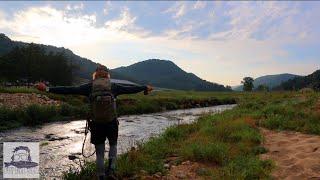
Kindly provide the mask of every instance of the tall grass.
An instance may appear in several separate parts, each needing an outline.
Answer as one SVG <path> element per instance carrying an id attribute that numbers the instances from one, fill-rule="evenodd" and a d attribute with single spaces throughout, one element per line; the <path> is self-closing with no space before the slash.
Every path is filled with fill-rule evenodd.
<path id="1" fill-rule="evenodd" d="M 301 132 L 320 135 L 320 98 L 319 94 L 315 93 L 309 94 L 298 94 L 293 98 L 281 101 L 277 101 L 269 103 L 269 104 L 262 108 L 261 112 L 261 117 L 262 121 L 261 126 L 271 129 L 300 131 Z"/>
<path id="2" fill-rule="evenodd" d="M 88 106 L 73 106 L 66 104 L 59 106 L 49 106 L 31 105 L 27 107 L 23 108 L 15 109 L 11 109 L 4 107 L 0 107 L 0 131 L 1 131 L 22 126 L 33 126 L 38 125 L 49 122 L 67 120 L 77 119 L 86 117 L 88 110 Z"/>

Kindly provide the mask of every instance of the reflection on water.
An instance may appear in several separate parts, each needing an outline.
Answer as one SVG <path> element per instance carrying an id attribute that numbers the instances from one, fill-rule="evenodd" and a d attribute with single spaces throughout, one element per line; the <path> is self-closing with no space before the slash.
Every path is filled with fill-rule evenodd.
<path id="1" fill-rule="evenodd" d="M 25 127 L 6 132 L 0 134 L 0 142 L 25 141 L 35 141 L 40 142 L 40 170 L 41 176 L 51 179 L 55 177 L 59 179 L 63 171 L 67 170 L 71 167 L 77 166 L 74 162 L 68 159 L 68 156 L 72 154 L 81 157 L 81 151 L 84 134 L 85 120 L 79 120 L 81 121 L 63 122 L 57 122 L 46 124 L 40 127 L 34 128 L 29 128 Z M 144 141 L 151 137 L 159 134 L 164 131 L 167 127 L 181 123 L 191 123 L 200 115 L 204 113 L 217 113 L 234 107 L 236 105 L 223 105 L 219 106 L 170 111 L 159 113 L 140 115 L 123 116 L 119 118 L 120 125 L 119 129 L 118 152 L 123 153 L 132 147 L 138 142 Z M 89 136 L 86 145 L 86 151 L 88 154 L 94 150 L 93 146 L 89 142 L 90 138 Z M 2 142 L 0 145 L 0 157 L 2 160 Z"/>

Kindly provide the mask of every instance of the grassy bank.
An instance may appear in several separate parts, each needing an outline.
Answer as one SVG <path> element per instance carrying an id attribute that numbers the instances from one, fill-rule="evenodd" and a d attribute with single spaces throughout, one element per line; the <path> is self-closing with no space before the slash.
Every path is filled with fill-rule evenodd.
<path id="1" fill-rule="evenodd" d="M 146 143 L 141 145 L 136 149 L 119 156 L 117 173 L 120 178 L 138 178 L 146 175 L 141 173 L 142 172 L 149 174 L 159 173 L 166 174 L 165 164 L 170 157 L 179 157 L 172 163 L 179 164 L 186 160 L 195 161 L 207 165 L 205 169 L 199 172 L 198 176 L 203 176 L 215 179 L 261 179 L 268 178 L 273 167 L 272 161 L 264 161 L 259 159 L 258 155 L 267 151 L 261 145 L 263 138 L 259 132 L 258 126 L 280 130 L 293 130 L 315 134 L 319 134 L 320 128 L 320 93 L 311 93 L 305 94 L 294 92 L 276 92 L 274 93 L 246 93 L 238 94 L 230 93 L 229 96 L 237 96 L 239 106 L 231 110 L 215 115 L 207 115 L 202 117 L 195 123 L 188 125 L 181 125 L 169 128 L 160 136 L 152 139 Z M 64 179 L 84 179 L 95 176 L 95 168 L 94 163 L 89 163 L 80 171 L 71 171 L 65 174 Z"/>
<path id="2" fill-rule="evenodd" d="M 15 109 L 11 109 L 4 107 L 0 107 L 0 131 L 15 128 L 22 126 L 32 126 L 39 125 L 43 123 L 56 121 L 78 119 L 84 119 L 87 117 L 88 107 L 88 101 L 86 97 L 74 95 L 61 95 L 43 92 L 37 90 L 32 88 L 0 88 L 0 93 L 36 93 L 45 95 L 52 99 L 64 102 L 62 106 L 49 106 L 45 105 L 41 106 L 37 105 L 33 105 L 29 107 Z M 236 98 L 228 96 L 224 93 L 187 92 L 181 91 L 162 91 L 149 94 L 151 95 L 146 96 L 141 93 L 132 95 L 125 95 L 121 96 L 117 99 L 118 111 L 118 115 L 140 114 L 158 112 L 168 110 L 180 109 L 211 106 L 223 104 L 232 104 L 236 103 Z"/>
<path id="3" fill-rule="evenodd" d="M 76 119 L 85 118 L 88 110 L 88 106 L 73 106 L 68 104 L 64 104 L 60 106 L 41 106 L 34 104 L 36 105 L 31 105 L 25 108 L 11 109 L 4 107 L 0 107 L 0 132 L 6 130 L 23 126 L 34 126 L 49 122 L 60 121 L 71 120 Z"/>
<path id="4" fill-rule="evenodd" d="M 8 93 L 12 94 L 17 93 L 32 93 L 46 95 L 51 99 L 58 100 L 63 102 L 63 104 L 59 106 L 49 105 L 42 105 L 34 104 L 26 107 L 22 107 L 13 109 L 5 106 L 0 106 L 0 131 L 16 128 L 23 126 L 34 126 L 49 122 L 70 120 L 77 119 L 81 119 L 86 118 L 88 110 L 88 106 L 86 98 L 82 96 L 72 95 L 61 95 L 43 92 L 41 92 L 33 88 L 19 87 L 14 87 L 10 88 L 0 87 L 0 93 Z"/>
<path id="5" fill-rule="evenodd" d="M 226 104 L 235 104 L 237 101 L 237 96 L 235 92 L 231 97 L 229 93 L 206 92 L 184 91 L 156 91 L 158 92 L 153 92 L 149 95 L 144 95 L 140 93 L 132 95 L 125 95 L 119 96 L 117 101 L 118 107 L 118 111 L 119 115 L 138 114 L 158 112 L 166 110 L 184 109 L 189 108 L 201 107 L 205 107 Z"/>

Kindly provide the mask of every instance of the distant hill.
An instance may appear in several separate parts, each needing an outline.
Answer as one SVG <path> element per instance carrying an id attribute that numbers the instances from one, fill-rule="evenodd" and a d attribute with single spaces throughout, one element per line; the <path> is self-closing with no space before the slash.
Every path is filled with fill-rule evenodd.
<path id="1" fill-rule="evenodd" d="M 75 54 L 70 50 L 63 47 L 57 47 L 48 45 L 38 44 L 37 44 L 46 50 L 46 52 L 53 52 L 55 53 L 64 52 L 70 62 L 74 65 L 78 67 L 79 68 L 75 68 L 74 72 L 75 78 L 75 83 L 78 84 L 89 80 L 92 78 L 92 74 L 96 68 L 98 64 L 86 58 L 81 57 Z M 0 32 L 0 56 L 1 56 L 10 52 L 15 47 L 24 47 L 30 45 L 30 43 L 27 43 L 18 41 L 14 41 L 9 38 L 4 34 Z M 120 79 L 132 80 L 131 78 L 127 77 L 115 72 L 111 72 L 113 78 Z"/>
<path id="2" fill-rule="evenodd" d="M 135 83 L 147 84 L 147 83 L 157 87 L 173 89 L 190 90 L 213 91 L 231 91 L 222 85 L 221 85 L 204 80 L 191 73 L 188 73 L 184 71 L 172 62 L 161 60 L 153 59 L 140 62 L 127 67 L 122 67 L 111 70 L 111 76 L 115 79 L 119 79 L 128 80 Z M 92 73 L 97 68 L 97 63 L 94 62 L 86 58 L 81 57 L 75 54 L 70 50 L 63 47 L 57 47 L 49 45 L 37 44 L 42 48 L 48 53 L 50 52 L 57 53 L 63 52 L 67 58 L 69 62 L 78 67 L 74 69 L 74 84 L 78 84 L 90 80 L 92 77 Z M 32 44 L 18 41 L 14 41 L 9 38 L 4 34 L 0 33 L 0 56 L 8 53 L 16 47 L 24 47 Z"/>
<path id="3" fill-rule="evenodd" d="M 298 90 L 304 88 L 312 88 L 319 91 L 320 89 L 320 70 L 318 70 L 307 76 L 296 77 L 287 81 L 282 83 L 282 84 L 277 87 L 273 88 L 276 90 Z"/>
<path id="4" fill-rule="evenodd" d="M 151 84 L 158 87 L 174 89 L 187 90 L 212 91 L 228 91 L 228 89 L 221 85 L 214 83 L 209 82 L 198 77 L 192 73 L 188 73 L 183 70 L 171 61 L 166 60 L 152 59 L 139 62 L 126 67 L 120 67 L 112 70 L 112 71 L 134 79 L 139 83 L 144 84 Z"/>
<path id="5" fill-rule="evenodd" d="M 254 88 L 256 88 L 260 85 L 265 85 L 269 87 L 271 89 L 275 87 L 280 85 L 282 83 L 299 76 L 297 75 L 285 73 L 284 74 L 268 75 L 259 77 L 255 79 L 253 85 L 254 83 Z M 233 90 L 238 91 L 242 91 L 243 87 L 244 86 L 241 85 L 233 87 Z"/>

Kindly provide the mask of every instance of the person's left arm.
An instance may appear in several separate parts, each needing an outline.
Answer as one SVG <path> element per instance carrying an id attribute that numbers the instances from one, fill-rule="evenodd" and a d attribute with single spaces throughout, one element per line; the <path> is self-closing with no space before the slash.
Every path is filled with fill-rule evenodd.
<path id="1" fill-rule="evenodd" d="M 144 91 L 148 91 L 148 86 L 129 85 L 128 86 L 119 84 L 114 84 L 116 83 L 112 84 L 112 93 L 116 96 L 124 94 L 131 94 L 138 93 Z"/>

